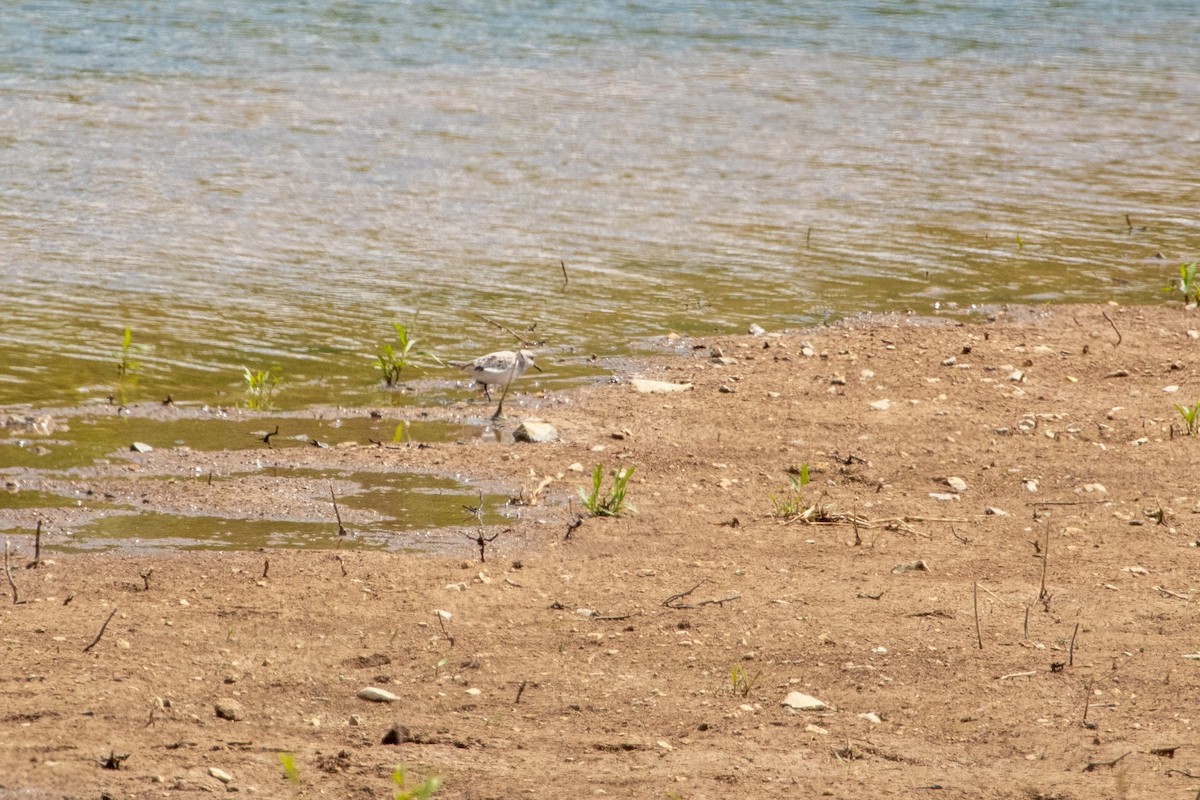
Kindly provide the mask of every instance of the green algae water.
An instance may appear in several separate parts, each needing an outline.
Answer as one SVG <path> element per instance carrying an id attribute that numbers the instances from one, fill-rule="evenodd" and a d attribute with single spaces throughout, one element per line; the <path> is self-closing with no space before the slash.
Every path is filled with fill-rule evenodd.
<path id="1" fill-rule="evenodd" d="M 790 3 L 718 0 L 656 3 L 430 2 L 43 1 L 6 3 L 0 30 L 0 405 L 70 405 L 111 395 L 123 331 L 130 327 L 138 370 L 128 398 L 236 404 L 243 400 L 243 367 L 282 374 L 277 406 L 451 401 L 468 391 L 451 371 L 410 372 L 417 391 L 383 394 L 372 359 L 398 319 L 441 357 L 461 359 L 515 344 L 488 317 L 542 342 L 544 374 L 523 381 L 551 388 L 596 375 L 591 356 L 619 355 L 645 336 L 797 326 L 864 310 L 935 309 L 1007 302 L 1158 301 L 1179 263 L 1200 256 L 1200 19 L 1192 2 L 1112 2 Z"/>

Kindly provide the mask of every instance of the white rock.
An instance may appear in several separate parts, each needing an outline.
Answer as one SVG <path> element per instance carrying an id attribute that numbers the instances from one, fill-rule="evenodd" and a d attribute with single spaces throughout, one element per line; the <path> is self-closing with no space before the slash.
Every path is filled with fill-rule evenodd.
<path id="1" fill-rule="evenodd" d="M 1178 392 L 1180 387 L 1177 385 L 1168 385 L 1161 390 L 1165 393 L 1174 393 Z"/>
<path id="2" fill-rule="evenodd" d="M 756 323 L 751 323 L 748 329 L 749 334 L 756 337 L 765 335 L 766 330 Z"/>
<path id="3" fill-rule="evenodd" d="M 464 583 L 452 583 L 445 586 L 445 590 L 450 591 L 464 591 L 467 589 L 467 585 Z"/>
<path id="4" fill-rule="evenodd" d="M 808 724 L 805 729 L 807 732 L 819 735 L 828 735 L 829 731 L 828 730 L 814 724 Z"/>
<path id="5" fill-rule="evenodd" d="M 478 697 L 483 693 L 480 689 L 473 687 L 466 689 L 465 693 L 473 697 Z"/>
<path id="6" fill-rule="evenodd" d="M 690 383 L 679 384 L 645 379 L 636 378 L 630 381 L 635 390 L 640 393 L 669 393 L 687 391 L 692 389 L 693 385 Z"/>
<path id="7" fill-rule="evenodd" d="M 554 426 L 547 423 L 535 421 L 525 421 L 513 432 L 514 440 L 519 442 L 536 443 L 546 443 L 558 441 L 558 433 Z"/>
<path id="8" fill-rule="evenodd" d="M 448 621 L 452 620 L 453 616 L 452 612 L 445 610 L 439 609 L 435 610 L 435 614 L 442 619 Z"/>
<path id="9" fill-rule="evenodd" d="M 1026 490 L 1030 492 L 1037 492 L 1039 487 L 1039 482 L 1035 479 L 1030 479 L 1023 482 L 1023 485 Z"/>
<path id="10" fill-rule="evenodd" d="M 207 770 L 209 775 L 223 783 L 228 784 L 234 780 L 233 776 L 226 772 L 216 767 L 211 767 Z"/>
<path id="11" fill-rule="evenodd" d="M 958 501 L 961 499 L 959 495 L 954 493 L 946 493 L 932 492 L 928 494 L 933 499 L 940 501 Z"/>
<path id="12" fill-rule="evenodd" d="M 356 694 L 358 698 L 374 702 L 386 702 L 390 703 L 399 700 L 398 696 L 385 690 L 375 687 L 365 687 Z"/>
<path id="13" fill-rule="evenodd" d="M 960 493 L 966 491 L 967 487 L 967 483 L 961 477 L 950 477 L 946 479 L 947 484 L 956 492 Z"/>
<path id="14" fill-rule="evenodd" d="M 584 469 L 583 465 L 579 462 L 575 462 L 567 467 L 568 471 L 579 473 L 582 473 Z"/>
<path id="15" fill-rule="evenodd" d="M 879 716 L 876 712 L 866 712 L 864 713 L 860 713 L 856 715 L 858 718 L 866 720 L 873 724 L 881 724 L 883 720 Z"/>
<path id="16" fill-rule="evenodd" d="M 1132 566 L 1124 568 L 1122 570 L 1130 573 L 1141 575 L 1148 574 L 1148 570 L 1146 568 L 1139 566 Z"/>
<path id="17" fill-rule="evenodd" d="M 797 691 L 793 691 L 788 694 L 781 703 L 784 706 L 796 710 L 821 710 L 827 707 L 823 701 L 811 696 Z"/>
<path id="18" fill-rule="evenodd" d="M 882 411 L 887 411 L 890 407 L 890 400 L 886 399 L 880 399 L 882 400 L 875 401 L 870 404 L 870 408 L 873 410 Z"/>

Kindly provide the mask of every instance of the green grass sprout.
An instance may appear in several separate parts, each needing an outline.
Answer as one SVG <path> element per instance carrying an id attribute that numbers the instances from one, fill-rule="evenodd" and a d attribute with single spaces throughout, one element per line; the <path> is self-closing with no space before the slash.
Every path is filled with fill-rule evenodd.
<path id="1" fill-rule="evenodd" d="M 614 482 L 612 490 L 605 495 L 601 495 L 603 479 L 603 467 L 598 463 L 593 473 L 592 489 L 590 493 L 581 487 L 579 493 L 584 506 L 592 516 L 603 516 L 616 517 L 621 515 L 625 510 L 636 511 L 636 507 L 626 499 L 628 483 L 634 472 L 635 467 L 623 467 L 616 470 L 613 475 Z"/>

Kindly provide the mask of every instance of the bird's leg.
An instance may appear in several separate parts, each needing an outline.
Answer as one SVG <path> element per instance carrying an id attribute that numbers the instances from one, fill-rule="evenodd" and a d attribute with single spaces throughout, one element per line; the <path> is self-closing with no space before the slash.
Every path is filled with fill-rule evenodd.
<path id="1" fill-rule="evenodd" d="M 508 382 L 503 385 L 497 409 L 492 419 L 494 420 L 500 418 L 502 414 L 502 409 L 503 403 L 506 398 L 511 382 Z"/>
<path id="2" fill-rule="evenodd" d="M 483 391 L 487 400 L 491 401 L 492 398 L 490 393 L 490 389 L 489 385 L 485 382 L 480 381 L 479 384 L 483 389 Z"/>

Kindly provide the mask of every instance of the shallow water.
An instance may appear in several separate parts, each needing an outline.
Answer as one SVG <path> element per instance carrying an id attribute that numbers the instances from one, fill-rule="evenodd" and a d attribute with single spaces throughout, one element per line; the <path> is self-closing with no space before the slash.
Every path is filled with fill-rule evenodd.
<path id="1" fill-rule="evenodd" d="M 519 388 L 563 386 L 598 373 L 588 356 L 620 354 L 644 335 L 798 326 L 853 312 L 1021 301 L 1157 302 L 1180 261 L 1196 258 L 1200 193 L 1200 18 L 1191 2 L 1008 2 L 819 4 L 706 0 L 668 4 L 547 2 L 388 3 L 58 2 L 9 5 L 0 29 L 0 264 L 6 301 L 0 319 L 0 404 L 75 404 L 123 390 L 128 399 L 243 403 L 242 366 L 282 371 L 278 404 L 443 402 L 469 393 L 450 370 L 410 371 L 419 393 L 382 393 L 372 358 L 400 319 L 443 358 L 462 358 L 514 344 L 479 313 L 543 341 L 544 376 L 525 378 Z M 123 328 L 132 328 L 137 384 L 115 386 Z"/>

